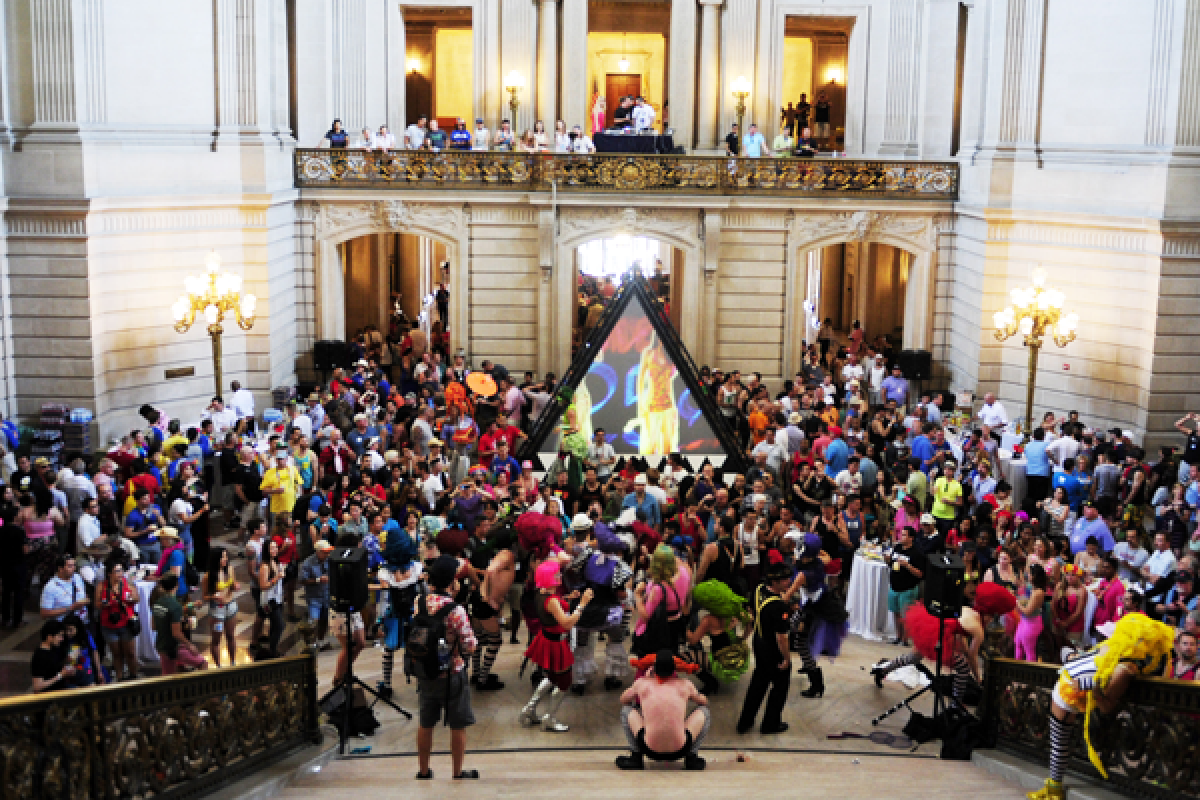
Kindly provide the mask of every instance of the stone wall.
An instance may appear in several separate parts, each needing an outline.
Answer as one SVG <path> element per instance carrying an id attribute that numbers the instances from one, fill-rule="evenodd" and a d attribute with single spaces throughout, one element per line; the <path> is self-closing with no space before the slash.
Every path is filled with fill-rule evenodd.
<path id="1" fill-rule="evenodd" d="M 478 364 L 485 358 L 503 364 L 513 373 L 538 369 L 538 303 L 541 274 L 538 264 L 538 229 L 534 210 L 528 207 L 485 206 L 471 209 L 468 312 L 469 316 L 468 351 L 473 363 Z"/>

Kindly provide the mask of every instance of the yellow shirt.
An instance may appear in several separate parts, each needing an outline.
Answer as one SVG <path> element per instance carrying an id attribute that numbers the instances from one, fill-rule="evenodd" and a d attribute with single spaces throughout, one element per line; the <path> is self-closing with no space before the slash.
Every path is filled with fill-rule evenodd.
<path id="1" fill-rule="evenodd" d="M 297 470 L 292 465 L 282 469 L 272 468 L 266 471 L 259 487 L 264 490 L 281 488 L 284 492 L 270 495 L 270 509 L 273 514 L 282 513 L 290 513 L 294 508 L 297 496 L 302 486 L 302 480 Z"/>
<path id="2" fill-rule="evenodd" d="M 943 519 L 952 519 L 956 516 L 957 510 L 954 504 L 962 495 L 962 487 L 958 481 L 941 477 L 934 482 L 934 502 L 932 508 L 932 516 Z"/>

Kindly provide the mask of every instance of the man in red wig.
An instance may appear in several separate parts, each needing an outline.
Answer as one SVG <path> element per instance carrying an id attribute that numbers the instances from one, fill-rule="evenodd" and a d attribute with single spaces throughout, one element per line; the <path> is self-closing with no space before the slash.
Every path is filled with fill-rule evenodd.
<path id="1" fill-rule="evenodd" d="M 978 655 L 985 639 L 985 630 L 992 620 L 1013 610 L 1016 602 L 1013 593 L 996 583 L 982 583 L 977 589 L 974 607 L 963 607 L 960 618 L 946 620 L 943 643 L 942 664 L 954 670 L 953 697 L 962 703 L 971 678 L 982 684 L 982 675 Z M 927 658 L 936 661 L 939 636 L 939 619 L 927 611 L 922 604 L 914 604 L 905 615 L 905 626 L 914 644 L 914 651 L 893 660 L 876 665 L 871 671 L 877 685 L 882 688 L 882 681 L 890 672 L 902 667 L 917 664 Z"/>

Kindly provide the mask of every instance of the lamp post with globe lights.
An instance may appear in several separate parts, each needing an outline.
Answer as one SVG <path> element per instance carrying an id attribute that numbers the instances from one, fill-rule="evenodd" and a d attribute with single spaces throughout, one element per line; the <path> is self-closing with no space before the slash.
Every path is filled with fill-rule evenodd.
<path id="1" fill-rule="evenodd" d="M 1024 343 L 1029 350 L 1024 438 L 1027 442 L 1031 436 L 1038 355 L 1046 336 L 1050 336 L 1058 347 L 1064 347 L 1076 338 L 1079 316 L 1074 313 L 1063 313 L 1065 298 L 1064 292 L 1045 286 L 1046 274 L 1039 266 L 1032 273 L 1032 286 L 1011 290 L 1011 304 L 994 314 L 995 338 L 1003 342 L 1018 333 L 1024 336 Z"/>
<path id="2" fill-rule="evenodd" d="M 212 343 L 215 389 L 217 396 L 222 393 L 222 361 L 221 336 L 224 331 L 222 324 L 227 314 L 233 314 L 241 330 L 251 330 L 255 321 L 257 298 L 252 294 L 242 294 L 242 276 L 222 269 L 220 256 L 213 250 L 206 259 L 206 273 L 201 276 L 189 275 L 185 280 L 185 293 L 171 306 L 175 330 L 180 333 L 187 332 L 200 314 L 204 317 Z"/>

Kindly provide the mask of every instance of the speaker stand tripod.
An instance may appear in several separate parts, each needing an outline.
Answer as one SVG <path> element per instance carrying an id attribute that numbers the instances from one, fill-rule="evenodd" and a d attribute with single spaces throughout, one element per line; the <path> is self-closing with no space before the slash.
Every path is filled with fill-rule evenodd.
<path id="1" fill-rule="evenodd" d="M 372 709 L 378 702 L 382 702 L 408 719 L 412 720 L 412 714 L 389 699 L 383 697 L 354 674 L 353 669 L 353 661 L 347 652 L 347 665 L 345 679 L 338 685 L 335 675 L 335 685 L 319 701 L 318 706 L 324 705 L 339 689 L 344 690 L 342 722 L 339 728 L 339 755 L 346 755 L 346 743 L 349 737 L 350 718 L 353 708 L 353 690 L 356 686 L 375 698 L 375 703 L 371 704 Z M 352 647 L 353 633 L 351 622 L 354 609 L 350 608 L 344 611 L 348 646 Z"/>

